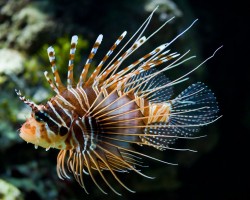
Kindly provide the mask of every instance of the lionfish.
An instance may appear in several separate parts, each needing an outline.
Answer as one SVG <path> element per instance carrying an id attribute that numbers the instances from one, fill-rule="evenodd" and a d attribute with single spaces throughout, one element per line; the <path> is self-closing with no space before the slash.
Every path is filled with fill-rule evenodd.
<path id="1" fill-rule="evenodd" d="M 45 78 L 56 95 L 45 104 L 38 105 L 27 99 L 17 89 L 16 92 L 20 99 L 32 109 L 31 117 L 23 124 L 20 130 L 20 137 L 27 142 L 34 144 L 36 148 L 40 146 L 47 149 L 55 148 L 60 150 L 57 159 L 57 173 L 60 179 L 70 179 L 68 172 L 72 173 L 76 180 L 84 189 L 88 193 L 84 179 L 85 174 L 90 176 L 94 183 L 103 193 L 107 194 L 101 185 L 96 179 L 98 173 L 104 182 L 113 192 L 120 195 L 109 182 L 105 171 L 109 172 L 116 181 L 130 192 L 135 192 L 124 184 L 117 175 L 118 173 L 133 171 L 147 178 L 153 178 L 142 173 L 140 169 L 143 158 L 152 159 L 164 163 L 176 165 L 135 150 L 134 145 L 147 146 L 160 150 L 190 150 L 188 149 L 178 149 L 171 146 L 178 139 L 195 139 L 201 137 L 193 135 L 203 126 L 218 120 L 218 106 L 214 94 L 204 84 L 199 82 L 191 85 L 177 96 L 173 98 L 173 86 L 188 80 L 187 76 L 208 60 L 213 57 L 215 53 L 190 71 L 172 81 L 163 73 L 174 68 L 195 57 L 185 57 L 189 51 L 181 55 L 176 52 L 171 53 L 168 47 L 194 24 L 196 19 L 191 25 L 169 42 L 162 44 L 129 65 L 123 66 L 124 61 L 166 25 L 172 18 L 166 22 L 148 37 L 143 35 L 156 9 L 155 9 L 122 48 L 111 59 L 110 57 L 128 33 L 124 31 L 111 47 L 89 77 L 88 72 L 93 59 L 103 39 L 103 35 L 98 36 L 84 66 L 77 83 L 74 82 L 73 74 L 74 60 L 78 38 L 76 35 L 72 37 L 69 58 L 67 80 L 66 87 L 62 82 L 56 66 L 55 52 L 52 46 L 47 49 L 54 81 L 49 76 L 47 71 L 44 72 Z M 167 65 L 161 69 L 156 67 L 166 63 Z M 111 61 L 106 64 L 109 57 Z"/>

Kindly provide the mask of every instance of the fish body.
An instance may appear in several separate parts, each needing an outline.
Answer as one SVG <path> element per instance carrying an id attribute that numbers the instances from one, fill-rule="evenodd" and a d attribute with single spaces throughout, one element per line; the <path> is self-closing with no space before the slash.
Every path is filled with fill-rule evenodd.
<path id="1" fill-rule="evenodd" d="M 131 54 L 142 46 L 149 38 L 154 36 L 162 27 L 148 37 L 142 36 L 153 15 L 154 11 L 126 44 L 114 55 L 112 60 L 107 63 L 113 53 L 125 37 L 126 31 L 117 39 L 91 75 L 87 76 L 90 65 L 104 37 L 100 34 L 96 40 L 76 84 L 73 77 L 74 57 L 78 40 L 77 36 L 72 36 L 68 68 L 67 85 L 63 84 L 56 66 L 54 47 L 48 47 L 48 53 L 54 80 L 49 79 L 47 70 L 44 74 L 52 89 L 56 94 L 43 105 L 38 105 L 22 96 L 20 92 L 16 91 L 20 99 L 32 108 L 32 115 L 22 126 L 20 130 L 20 137 L 30 143 L 47 149 L 55 148 L 60 150 L 57 159 L 57 173 L 62 180 L 71 177 L 67 174 L 72 173 L 76 180 L 84 189 L 88 193 L 84 177 L 88 174 L 99 189 L 106 194 L 101 183 L 96 181 L 94 170 L 100 175 L 104 183 L 113 191 L 119 194 L 109 182 L 103 170 L 109 171 L 114 179 L 122 186 L 128 190 L 134 192 L 123 183 L 116 174 L 120 172 L 133 171 L 145 177 L 150 178 L 139 170 L 143 158 L 148 158 L 165 163 L 171 164 L 135 150 L 133 145 L 148 146 L 160 150 L 172 149 L 178 150 L 171 146 L 178 139 L 185 139 L 196 138 L 195 133 L 199 131 L 200 127 L 212 123 L 218 119 L 218 106 L 214 94 L 202 83 L 198 82 L 190 86 L 177 96 L 173 98 L 173 86 L 187 80 L 187 76 L 201 65 L 194 68 L 182 76 L 172 81 L 165 76 L 165 72 L 180 65 L 193 57 L 184 58 L 188 52 L 183 55 L 168 50 L 169 45 L 190 28 L 193 24 L 171 41 L 160 45 L 131 64 L 120 69 L 123 63 Z M 158 69 L 158 65 L 167 64 L 163 69 Z"/>

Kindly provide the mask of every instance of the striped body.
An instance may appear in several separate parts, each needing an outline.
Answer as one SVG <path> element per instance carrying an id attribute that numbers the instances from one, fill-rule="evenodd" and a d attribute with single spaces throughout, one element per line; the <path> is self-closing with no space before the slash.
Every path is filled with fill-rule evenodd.
<path id="1" fill-rule="evenodd" d="M 40 137 L 45 138 L 48 145 L 46 148 L 52 147 L 60 149 L 67 149 L 67 150 L 76 148 L 80 150 L 82 147 L 82 143 L 85 139 L 87 134 L 91 139 L 96 131 L 100 132 L 102 127 L 119 123 L 119 126 L 144 126 L 156 122 L 163 122 L 167 123 L 170 115 L 170 103 L 149 103 L 146 99 L 138 97 L 131 97 L 137 101 L 131 103 L 132 99 L 128 96 L 123 97 L 112 106 L 110 106 L 105 109 L 104 108 L 118 98 L 118 93 L 115 93 L 109 96 L 102 104 L 96 117 L 86 116 L 86 113 L 93 101 L 98 95 L 92 88 L 88 87 L 86 88 L 71 88 L 70 90 L 66 90 L 60 94 L 55 96 L 44 106 L 44 110 L 58 123 L 63 125 L 65 127 L 70 127 L 75 128 L 76 126 L 82 130 L 80 131 L 69 131 L 70 134 L 67 136 L 63 142 L 55 143 L 54 133 L 59 133 L 60 131 L 57 125 L 47 126 L 44 124 L 33 126 L 34 132 L 36 132 L 36 138 Z M 104 100 L 104 96 L 100 96 L 99 99 L 96 103 L 97 104 Z M 139 132 L 143 133 L 142 128 L 138 127 L 135 132 Z M 133 141 L 139 141 L 138 138 L 134 137 Z M 119 107 L 127 103 L 127 106 Z M 30 129 L 30 127 L 22 126 L 26 128 Z M 111 117 L 115 115 L 115 119 Z M 95 128 L 98 124 L 99 128 Z M 62 140 L 60 136 L 58 140 Z M 121 113 L 122 115 L 116 116 Z M 123 114 L 127 112 L 129 114 Z M 133 119 L 138 119 L 133 121 Z M 22 132 L 27 132 L 23 130 Z M 113 111 L 114 109 L 118 110 Z M 105 118 L 102 116 L 105 115 Z M 123 131 L 127 130 L 122 129 Z M 109 112 L 109 114 L 105 113 Z"/>
<path id="2" fill-rule="evenodd" d="M 84 175 L 89 175 L 97 187 L 106 194 L 101 183 L 96 181 L 94 171 L 98 172 L 104 182 L 113 192 L 120 195 L 109 182 L 103 170 L 109 171 L 114 179 L 122 186 L 133 193 L 117 176 L 117 172 L 126 172 L 133 171 L 147 178 L 151 178 L 141 172 L 138 168 L 143 166 L 142 162 L 143 158 L 149 158 L 164 163 L 175 165 L 150 156 L 134 149 L 135 145 L 152 147 L 161 150 L 190 150 L 188 149 L 176 149 L 170 146 L 178 139 L 192 139 L 200 137 L 193 136 L 201 127 L 217 120 L 218 106 L 213 93 L 202 83 L 197 83 L 190 86 L 177 96 L 173 98 L 173 86 L 187 80 L 187 76 L 198 68 L 205 62 L 210 59 L 213 55 L 184 75 L 172 81 L 165 76 L 165 72 L 180 65 L 193 57 L 184 58 L 188 52 L 183 55 L 167 50 L 168 46 L 189 29 L 193 24 L 169 42 L 162 44 L 129 65 L 123 67 L 123 62 L 135 51 L 158 32 L 165 24 L 148 37 L 142 36 L 153 15 L 154 11 L 138 30 L 116 54 L 111 56 L 126 35 L 126 31 L 118 38 L 97 66 L 93 73 L 88 76 L 88 71 L 103 38 L 100 34 L 96 40 L 76 84 L 73 77 L 74 59 L 77 42 L 77 36 L 72 36 L 68 68 L 67 83 L 66 87 L 62 82 L 56 66 L 54 48 L 48 47 L 48 53 L 54 80 L 49 79 L 47 70 L 44 74 L 52 89 L 57 94 L 44 105 L 38 105 L 28 100 L 17 91 L 19 98 L 33 109 L 31 116 L 22 126 L 20 132 L 20 137 L 26 141 L 45 148 L 56 148 L 60 150 L 57 160 L 57 174 L 62 179 L 69 178 L 68 172 L 71 172 L 80 185 L 88 192 L 84 179 Z M 164 63 L 168 65 L 160 69 L 156 68 Z"/>

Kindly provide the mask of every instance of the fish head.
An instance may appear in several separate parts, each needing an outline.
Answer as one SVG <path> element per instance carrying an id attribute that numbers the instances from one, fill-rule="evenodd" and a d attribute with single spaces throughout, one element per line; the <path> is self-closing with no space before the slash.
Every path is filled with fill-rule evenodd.
<path id="1" fill-rule="evenodd" d="M 65 141 L 67 137 L 69 131 L 67 127 L 62 126 L 59 124 L 54 120 L 53 119 L 50 114 L 43 105 L 38 105 L 35 110 L 32 111 L 31 117 L 27 119 L 25 123 L 22 126 L 20 130 L 20 137 L 27 142 L 35 145 L 35 147 L 39 146 L 47 149 L 52 148 L 62 149 L 65 148 Z"/>

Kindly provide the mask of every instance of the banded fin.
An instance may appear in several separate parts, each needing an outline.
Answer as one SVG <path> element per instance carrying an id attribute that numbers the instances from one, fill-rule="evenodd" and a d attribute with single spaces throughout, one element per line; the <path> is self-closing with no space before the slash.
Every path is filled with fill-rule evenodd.
<path id="1" fill-rule="evenodd" d="M 156 48 L 152 51 L 149 53 L 148 53 L 124 69 L 120 71 L 116 74 L 114 75 L 110 78 L 110 82 L 115 81 L 117 80 L 125 74 L 126 74 L 133 69 L 143 62 L 144 62 L 145 65 L 144 59 L 145 60 L 150 58 L 151 59 L 156 55 L 163 51 L 166 47 L 166 45 L 164 44 Z M 166 51 L 168 52 L 171 50 Z"/>
<path id="2" fill-rule="evenodd" d="M 113 58 L 109 63 L 98 77 L 97 76 L 98 83 L 101 82 L 100 79 L 104 80 L 103 76 L 102 75 L 106 72 L 107 74 L 107 70 L 107 69 L 114 68 L 114 63 L 113 62 L 122 52 L 133 39 L 137 36 L 137 37 L 130 48 L 124 53 L 120 57 L 117 61 L 122 59 L 124 60 L 129 56 L 126 54 L 130 51 L 132 53 L 130 50 L 131 49 L 136 46 L 136 47 L 134 50 L 138 49 L 138 44 L 135 44 L 139 42 L 141 43 L 145 42 L 147 40 L 145 36 L 142 37 L 142 36 L 149 24 L 153 15 L 157 9 L 156 7 L 151 13 L 149 16 L 142 24 L 137 30 L 130 38 L 126 43 L 120 50 Z M 112 77 L 120 65 L 117 65 L 113 71 L 113 73 L 111 74 L 111 78 Z M 163 26 L 160 27 L 160 28 L 148 37 L 148 39 L 158 32 Z M 168 21 L 164 23 L 164 26 L 170 21 L 169 19 Z M 109 78 L 107 82 L 111 81 L 110 80 Z M 124 59 L 125 55 L 127 55 L 125 59 Z M 111 72 L 113 70 L 108 70 L 109 71 Z M 139 41 L 142 40 L 141 42 Z"/>
<path id="3" fill-rule="evenodd" d="M 65 87 L 61 81 L 60 76 L 57 70 L 56 63 L 55 55 L 55 51 L 53 47 L 49 47 L 47 50 L 48 55 L 51 66 L 51 71 L 52 69 L 54 79 L 56 86 L 59 91 L 59 92 L 63 91 Z"/>
<path id="4" fill-rule="evenodd" d="M 73 80 L 73 74 L 74 60 L 76 48 L 77 43 L 78 39 L 78 36 L 74 35 L 71 40 L 71 45 L 69 57 L 68 70 L 67 83 L 67 87 L 68 89 L 72 88 Z"/>
<path id="5" fill-rule="evenodd" d="M 110 81 L 110 77 L 108 80 L 107 78 L 109 74 L 110 76 L 110 73 L 112 78 L 113 75 L 119 67 L 123 62 L 125 60 L 136 50 L 146 41 L 146 37 L 144 36 L 137 41 L 126 51 L 107 69 L 105 70 L 103 74 L 99 75 L 98 78 L 99 83 L 102 83 L 107 79 L 107 83 Z"/>
<path id="6" fill-rule="evenodd" d="M 57 88 L 54 84 L 52 80 L 49 78 L 47 70 L 46 72 L 45 70 L 44 75 L 52 90 L 58 94 L 59 94 L 59 92 Z"/>
<path id="7" fill-rule="evenodd" d="M 91 64 L 94 57 L 97 52 L 98 49 L 102 41 L 103 37 L 103 36 L 101 33 L 97 38 L 93 46 L 86 62 L 83 69 L 79 79 L 79 81 L 77 85 L 77 87 L 82 87 L 83 83 L 87 80 L 86 79 L 90 65 Z"/>
<path id="8" fill-rule="evenodd" d="M 151 70 L 160 65 L 175 58 L 179 56 L 181 54 L 176 53 L 172 53 L 168 55 L 164 55 L 170 51 L 168 50 L 164 52 L 159 55 L 158 54 L 166 48 L 166 44 L 163 44 L 155 49 L 155 50 L 147 54 L 143 57 L 133 63 L 123 70 L 111 77 L 112 82 L 110 81 L 109 80 L 110 83 L 105 87 L 107 87 L 116 82 L 118 82 L 122 80 L 131 79 L 131 77 L 137 76 L 138 75 L 146 71 L 147 71 Z M 152 79 L 154 74 L 154 72 L 153 74 L 152 72 L 147 75 L 152 75 Z M 134 69 L 134 68 L 139 65 L 140 63 L 140 65 L 137 69 Z M 157 74 L 155 70 L 155 76 L 161 72 L 158 72 Z M 150 78 L 150 76 L 149 76 L 148 76 L 143 79 Z M 144 61 L 146 58 L 150 58 L 148 60 Z M 131 71 L 133 69 L 135 70 Z"/>
<path id="9" fill-rule="evenodd" d="M 85 86 L 93 84 L 93 83 L 95 79 L 98 75 L 100 72 L 102 67 L 105 63 L 107 60 L 112 54 L 116 48 L 124 38 L 126 36 L 127 32 L 125 30 L 121 35 L 116 41 L 110 49 L 106 54 L 99 64 L 98 65 L 95 70 L 91 75 L 87 82 L 86 81 Z"/>
<path id="10" fill-rule="evenodd" d="M 15 91 L 20 100 L 22 101 L 27 105 L 33 110 L 37 110 L 38 109 L 38 105 L 31 101 L 27 99 L 26 98 L 26 97 L 22 95 L 20 89 L 19 92 L 16 88 Z"/>

